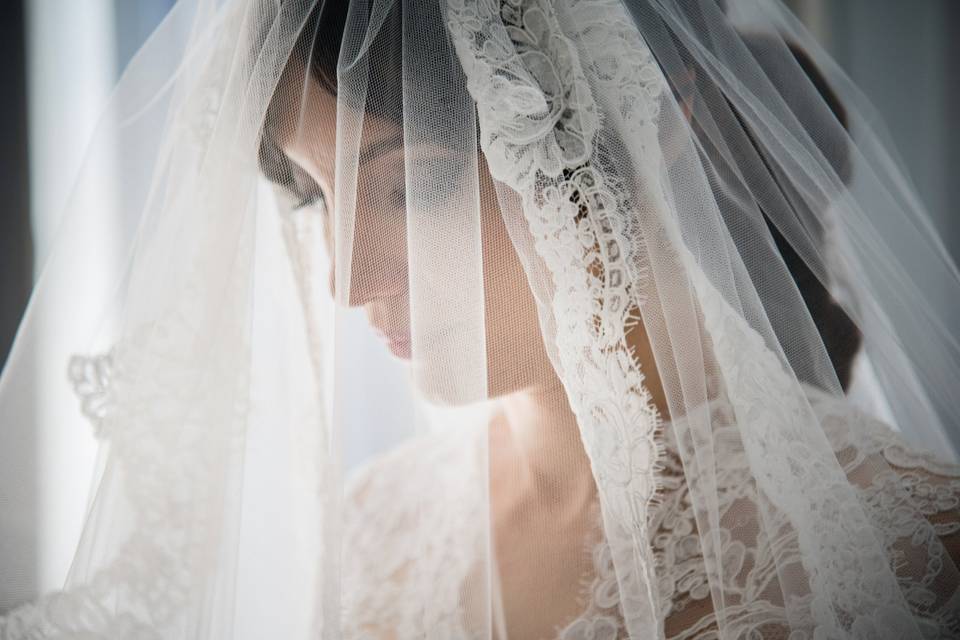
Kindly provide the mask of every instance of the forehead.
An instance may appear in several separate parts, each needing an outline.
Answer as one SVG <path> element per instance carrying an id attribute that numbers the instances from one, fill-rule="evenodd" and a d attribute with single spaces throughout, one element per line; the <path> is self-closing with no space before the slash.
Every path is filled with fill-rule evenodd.
<path id="1" fill-rule="evenodd" d="M 312 174 L 322 168 L 324 174 L 329 173 L 329 183 L 332 183 L 336 144 L 337 98 L 308 76 L 296 93 L 289 98 L 286 121 L 281 123 L 279 140 L 282 151 L 293 161 Z M 314 175 L 315 180 L 322 176 Z"/>
<path id="2" fill-rule="evenodd" d="M 344 138 L 340 143 L 339 153 L 347 157 L 358 155 L 360 165 L 403 146 L 403 130 L 399 124 L 373 114 L 360 112 L 329 91 L 310 77 L 290 103 L 297 105 L 291 110 L 295 115 L 282 126 L 281 147 L 288 157 L 310 173 L 325 188 L 333 185 L 337 151 L 337 134 L 338 126 Z"/>

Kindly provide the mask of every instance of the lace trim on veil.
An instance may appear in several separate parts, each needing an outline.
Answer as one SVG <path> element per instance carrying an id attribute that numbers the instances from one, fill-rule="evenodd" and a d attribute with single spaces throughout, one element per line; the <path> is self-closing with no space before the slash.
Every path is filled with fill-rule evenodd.
<path id="1" fill-rule="evenodd" d="M 884 545 L 893 564 L 902 559 L 904 540 L 910 540 L 929 556 L 928 569 L 923 575 L 907 574 L 899 576 L 900 587 L 918 601 L 933 602 L 943 598 L 933 590 L 948 540 L 954 556 L 960 555 L 960 466 L 909 447 L 895 431 L 874 418 L 851 410 L 845 403 L 813 387 L 804 387 L 846 472 L 852 476 L 869 459 L 880 454 L 891 468 L 874 476 L 867 484 L 858 484 L 858 498 L 884 533 Z M 696 530 L 697 524 L 673 430 L 667 422 L 664 429 L 665 462 L 662 502 L 651 513 L 653 540 L 662 601 L 665 605 L 667 639 L 711 638 L 718 633 L 716 615 L 711 608 L 709 580 Z M 601 535 L 593 550 L 595 576 L 589 583 L 585 612 L 561 630 L 557 640 L 617 640 L 628 637 L 622 621 L 613 555 L 618 552 L 618 541 Z M 764 563 L 762 549 L 750 549 L 737 541 L 732 529 L 721 529 L 730 580 L 743 573 L 743 595 L 761 592 L 762 583 L 773 568 L 770 554 Z M 751 637 L 773 622 L 789 627 L 784 609 L 761 600 L 745 601 L 751 614 L 736 637 Z M 960 621 L 947 603 L 930 627 L 931 638 L 944 638 L 960 629 Z M 727 461 L 728 474 L 747 484 L 749 473 L 742 451 L 721 447 L 718 459 Z M 724 439 L 721 432 L 735 432 L 729 403 L 714 403 L 711 410 L 715 424 L 721 425 L 719 442 L 734 443 L 736 438 Z M 731 483 L 719 510 L 730 513 L 750 496 Z M 912 509 L 892 516 L 885 511 L 901 490 L 907 492 Z M 916 518 L 916 511 L 930 519 Z M 960 590 L 951 597 L 960 599 Z"/>
<path id="2" fill-rule="evenodd" d="M 348 560 L 348 607 L 344 617 L 356 638 L 375 637 L 378 630 L 398 631 L 402 638 L 444 628 L 446 638 L 471 638 L 456 599 L 472 572 L 472 558 L 482 557 L 481 536 L 470 526 L 475 512 L 461 507 L 467 503 L 479 508 L 475 488 L 463 486 L 463 469 L 480 463 L 478 433 L 455 433 L 403 447 L 361 470 L 352 483 L 348 537 L 359 544 Z M 890 563 L 897 565 L 911 549 L 930 558 L 925 572 L 898 575 L 900 587 L 916 601 L 932 604 L 946 597 L 935 592 L 935 583 L 946 547 L 960 550 L 960 465 L 945 463 L 928 454 L 914 451 L 889 427 L 813 387 L 804 388 L 871 521 L 882 531 Z M 672 423 L 664 431 L 665 466 L 661 499 L 649 515 L 666 639 L 717 638 L 717 617 L 712 608 L 710 581 L 699 540 L 695 513 Z M 763 588 L 776 568 L 770 545 L 776 541 L 745 543 L 737 525 L 737 514 L 755 506 L 748 462 L 739 444 L 729 402 L 716 402 L 710 407 L 718 432 L 724 490 L 719 508 L 724 526 L 719 532 L 725 557 L 727 595 L 741 595 L 730 628 L 738 638 L 758 637 L 777 628 L 790 628 L 785 608 L 762 597 Z M 632 543 L 609 534 L 598 515 L 595 531 L 584 541 L 592 557 L 592 574 L 582 577 L 582 612 L 572 620 L 558 622 L 555 640 L 621 640 L 628 637 L 615 560 L 617 554 L 631 553 Z M 929 638 L 948 638 L 960 625 L 947 602 L 929 622 Z M 418 501 L 439 479 L 455 483 L 443 504 Z M 880 454 L 891 466 L 865 483 L 856 480 L 857 471 Z M 889 503 L 898 501 L 902 491 L 907 491 L 912 509 L 887 513 Z M 425 622 L 420 608 L 404 606 L 413 592 L 416 601 L 436 604 Z M 407 528 L 410 509 L 417 512 L 416 528 Z M 900 467 L 905 451 L 909 451 L 910 467 Z M 467 500 L 458 498 L 456 491 L 466 491 Z M 403 569 L 422 564 L 414 573 Z"/>

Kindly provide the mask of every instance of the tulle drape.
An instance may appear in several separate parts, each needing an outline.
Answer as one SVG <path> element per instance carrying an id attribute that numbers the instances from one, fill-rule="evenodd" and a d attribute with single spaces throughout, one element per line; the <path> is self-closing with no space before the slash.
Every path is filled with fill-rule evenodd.
<path id="1" fill-rule="evenodd" d="M 960 468 L 956 440 L 960 278 L 866 101 L 791 14 L 775 0 L 488 0 L 181 1 L 124 74 L 98 132 L 0 384 L 1 437 L 14 441 L 38 423 L 45 403 L 74 403 L 102 442 L 103 464 L 66 588 L 0 617 L 0 637 L 287 638 L 948 638 L 959 632 Z M 59 304 L 97 247 L 83 236 L 91 218 L 117 219 L 126 265 L 110 284 L 114 298 L 64 310 Z M 83 188 L 106 168 L 101 146 L 115 143 L 132 159 L 117 211 Z M 847 399 L 855 364 L 867 358 L 897 429 Z M 16 466 L 2 470 L 3 529 L 29 535 L 31 507 L 16 491 Z M 50 346 L 46 335 L 76 336 Z"/>

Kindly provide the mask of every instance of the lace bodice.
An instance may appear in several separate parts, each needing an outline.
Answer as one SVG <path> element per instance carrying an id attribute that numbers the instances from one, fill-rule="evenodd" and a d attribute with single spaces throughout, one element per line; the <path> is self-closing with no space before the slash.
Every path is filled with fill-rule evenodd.
<path id="1" fill-rule="evenodd" d="M 484 555 L 484 536 L 476 529 L 484 492 L 468 480 L 485 476 L 463 472 L 472 465 L 479 470 L 478 433 L 453 432 L 400 449 L 358 472 L 350 490 L 346 538 L 353 547 L 345 563 L 346 598 L 344 621 L 354 638 L 475 637 L 479 634 L 458 606 Z M 807 392 L 841 464 L 871 520 L 884 535 L 883 542 L 904 592 L 917 612 L 930 611 L 928 638 L 946 638 L 960 631 L 960 593 L 944 593 L 937 587 L 945 554 L 960 557 L 960 465 L 947 464 L 909 449 L 893 429 L 810 387 Z M 741 601 L 728 603 L 728 625 L 742 638 L 780 637 L 787 617 L 783 604 L 764 591 L 776 577 L 775 551 L 792 535 L 788 527 L 781 528 L 783 538 L 767 539 L 743 526 L 755 520 L 758 506 L 747 463 L 729 407 L 717 402 L 711 409 L 717 429 L 720 530 L 716 534 L 722 539 L 725 598 L 735 594 Z M 707 567 L 700 547 L 695 506 L 683 469 L 684 443 L 677 440 L 678 424 L 668 424 L 662 433 L 665 454 L 661 494 L 648 515 L 666 635 L 670 639 L 718 638 Z M 592 571 L 577 588 L 583 593 L 582 613 L 572 620 L 557 620 L 556 640 L 616 640 L 626 637 L 615 568 L 617 553 L 629 553 L 629 546 L 606 534 L 598 518 L 595 537 L 586 542 L 592 546 Z M 917 571 L 916 557 L 926 557 L 925 571 Z M 423 603 L 431 603 L 431 611 L 423 611 Z M 897 501 L 905 497 L 910 508 Z"/>

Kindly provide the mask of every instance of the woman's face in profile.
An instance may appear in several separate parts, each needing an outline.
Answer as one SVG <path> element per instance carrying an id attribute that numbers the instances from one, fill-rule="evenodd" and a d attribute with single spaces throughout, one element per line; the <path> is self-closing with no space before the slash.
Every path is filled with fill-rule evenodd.
<path id="1" fill-rule="evenodd" d="M 370 325 L 394 355 L 412 362 L 418 385 L 428 398 L 446 404 L 497 396 L 541 384 L 552 384 L 556 378 L 544 349 L 534 298 L 501 216 L 494 187 L 482 158 L 466 157 L 436 143 L 405 147 L 402 126 L 369 114 L 341 113 L 341 122 L 363 123 L 360 135 L 340 142 L 344 157 L 357 157 L 356 167 L 340 167 L 342 183 L 356 185 L 355 193 L 335 193 L 337 98 L 311 79 L 304 92 L 302 117 L 296 132 L 281 142 L 284 153 L 317 183 L 326 204 L 324 235 L 331 262 L 330 289 L 340 303 L 364 309 Z M 411 196 L 405 187 L 422 175 L 431 178 Z M 486 371 L 485 389 L 478 389 L 475 374 L 483 366 Z M 477 181 L 479 185 L 479 226 L 476 221 Z M 473 189 L 460 188 L 472 180 Z M 336 207 L 341 219 L 333 219 Z M 473 242 L 479 232 L 480 246 Z M 417 218 L 408 220 L 411 210 Z"/>

